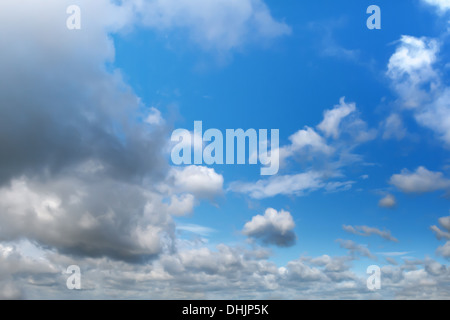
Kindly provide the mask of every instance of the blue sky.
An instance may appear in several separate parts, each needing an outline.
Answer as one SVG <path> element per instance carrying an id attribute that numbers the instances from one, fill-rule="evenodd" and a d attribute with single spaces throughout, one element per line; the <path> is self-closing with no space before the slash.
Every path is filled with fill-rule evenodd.
<path id="1" fill-rule="evenodd" d="M 0 27 L 12 31 L 0 39 L 5 54 L 0 57 L 4 85 L 0 89 L 0 145 L 4 159 L 0 161 L 0 235 L 0 298 L 7 298 L 68 298 L 293 298 L 370 299 L 417 298 L 448 299 L 450 295 L 450 224 L 448 201 L 450 189 L 450 139 L 449 30 L 450 4 L 448 0 L 378 1 L 167 0 L 87 1 L 23 1 L 23 6 L 6 1 L 0 5 Z M 195 121 L 203 121 L 203 129 L 279 129 L 281 164 L 275 176 L 260 176 L 260 165 L 173 165 L 170 156 L 172 131 L 180 127 L 192 131 Z M 82 290 L 74 292 L 65 288 L 67 266 L 80 265 L 83 282 Z M 366 268 L 371 265 L 381 266 L 383 288 L 372 292 L 366 288 Z M 65 8 L 72 3 L 81 7 L 81 30 L 67 30 Z M 381 8 L 381 30 L 368 30 L 366 8 L 373 3 Z"/>

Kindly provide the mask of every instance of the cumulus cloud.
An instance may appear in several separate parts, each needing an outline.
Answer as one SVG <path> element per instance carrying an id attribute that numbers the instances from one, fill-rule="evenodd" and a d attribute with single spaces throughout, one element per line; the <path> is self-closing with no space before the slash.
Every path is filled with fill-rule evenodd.
<path id="1" fill-rule="evenodd" d="M 274 176 L 251 183 L 236 181 L 230 184 L 229 190 L 247 194 L 253 198 L 259 199 L 281 195 L 290 195 L 301 196 L 315 190 L 322 189 L 326 192 L 336 192 L 349 190 L 355 182 L 351 181 L 335 181 L 331 179 L 344 178 L 341 169 L 354 163 L 362 161 L 361 157 L 352 151 L 362 143 L 374 139 L 377 133 L 375 129 L 369 129 L 367 123 L 360 118 L 355 103 L 346 103 L 344 97 L 340 99 L 340 104 L 331 109 L 324 112 L 324 119 L 317 127 L 324 133 L 324 137 L 311 127 L 306 126 L 289 137 L 290 143 L 279 148 L 280 162 L 286 169 L 288 161 L 294 161 L 301 164 L 307 168 L 304 172 Z"/>
<path id="2" fill-rule="evenodd" d="M 441 172 L 435 172 L 427 170 L 426 168 L 421 166 L 417 168 L 415 172 L 411 172 L 407 169 L 403 169 L 400 174 L 395 174 L 390 178 L 389 183 L 393 185 L 403 192 L 408 193 L 423 193 L 432 192 L 438 190 L 447 190 L 450 186 L 450 180 L 444 177 Z"/>
<path id="3" fill-rule="evenodd" d="M 335 106 L 333 110 L 327 110 L 324 114 L 324 118 L 322 122 L 317 126 L 327 137 L 331 136 L 336 140 L 340 134 L 339 127 L 342 120 L 356 110 L 356 106 L 354 102 L 349 104 L 345 103 L 345 98 L 340 98 L 340 104 Z"/>
<path id="4" fill-rule="evenodd" d="M 309 152 L 313 153 L 317 152 L 319 153 L 323 153 L 327 155 L 333 153 L 334 149 L 326 144 L 325 139 L 315 132 L 315 130 L 309 127 L 305 127 L 305 129 L 298 131 L 289 137 L 291 144 L 285 147 L 280 150 L 280 155 L 283 159 L 294 155 L 299 153 L 303 154 Z M 305 153 L 305 149 L 310 149 L 308 150 Z"/>
<path id="5" fill-rule="evenodd" d="M 183 192 L 188 192 L 200 197 L 212 197 L 221 193 L 222 193 L 224 179 L 222 175 L 216 173 L 214 169 L 201 166 L 192 165 L 182 168 L 172 168 L 170 175 L 174 177 L 174 186 Z"/>
<path id="6" fill-rule="evenodd" d="M 377 228 L 370 227 L 366 226 L 359 226 L 343 225 L 343 229 L 347 232 L 351 233 L 356 235 L 365 236 L 377 235 L 383 238 L 383 239 L 395 242 L 398 242 L 398 240 L 392 236 L 390 231 L 386 230 L 383 231 Z"/>
<path id="7" fill-rule="evenodd" d="M 445 85 L 437 64 L 439 51 L 441 46 L 439 40 L 424 37 L 420 38 L 409 36 L 402 36 L 396 51 L 391 57 L 388 65 L 387 76 L 391 79 L 393 87 L 400 99 L 401 106 L 412 111 L 416 120 L 420 125 L 433 131 L 444 142 L 447 147 L 450 145 L 450 102 L 450 88 Z"/>
<path id="8" fill-rule="evenodd" d="M 433 39 L 421 38 L 417 38 L 410 36 L 402 36 L 396 51 L 389 60 L 387 74 L 392 81 L 395 89 L 403 100 L 404 106 L 410 108 L 414 108 L 418 107 L 427 100 L 428 93 L 423 87 L 425 83 L 429 83 L 433 86 L 438 85 L 439 79 L 438 75 L 432 66 L 436 61 L 436 56 L 439 50 L 439 45 L 437 41 Z"/>
<path id="9" fill-rule="evenodd" d="M 106 255 L 119 259 L 138 261 L 155 255 L 165 248 L 170 249 L 170 243 L 163 239 L 172 239 L 174 226 L 162 196 L 152 193 L 140 186 L 127 184 L 107 179 L 93 180 L 86 183 L 82 178 L 64 177 L 45 181 L 38 181 L 26 178 L 13 180 L 10 185 L 0 189 L 0 198 L 1 240 L 7 241 L 18 240 L 24 237 L 69 254 L 93 256 L 101 256 Z"/>
<path id="10" fill-rule="evenodd" d="M 396 206 L 397 205 L 396 200 L 396 199 L 393 195 L 389 194 L 386 195 L 386 196 L 381 199 L 380 200 L 378 203 L 379 206 L 385 208 L 392 208 Z"/>
<path id="11" fill-rule="evenodd" d="M 308 299 L 366 299 L 381 298 L 376 293 L 366 290 L 366 274 L 360 275 L 351 270 L 353 261 L 357 259 L 356 255 L 344 256 L 330 256 L 302 257 L 289 261 L 283 266 L 279 267 L 270 260 L 270 254 L 258 247 L 250 249 L 239 246 L 234 247 L 220 244 L 213 248 L 179 248 L 173 252 L 162 253 L 159 257 L 144 264 L 131 264 L 125 261 L 102 258 L 75 257 L 64 255 L 49 249 L 33 247 L 33 251 L 38 251 L 35 258 L 23 253 L 36 245 L 31 243 L 26 248 L 6 245 L 0 246 L 0 273 L 4 297 L 27 298 L 51 298 L 68 299 L 81 298 L 90 299 L 123 297 L 139 299 L 225 299 L 234 297 L 236 299 Z M 448 267 L 430 259 L 426 259 L 382 266 L 384 296 L 399 298 L 421 299 L 445 298 L 450 296 L 448 289 L 450 278 Z M 67 265 L 79 264 L 82 274 L 82 291 L 66 290 L 65 283 L 68 276 L 65 272 Z"/>
<path id="12" fill-rule="evenodd" d="M 253 217 L 251 221 L 247 222 L 244 226 L 243 233 L 249 237 L 259 240 L 265 244 L 270 244 L 285 247 L 295 244 L 296 236 L 293 230 L 295 226 L 294 220 L 289 212 L 282 210 L 278 211 L 271 208 L 267 208 L 264 215 L 257 215 Z"/>

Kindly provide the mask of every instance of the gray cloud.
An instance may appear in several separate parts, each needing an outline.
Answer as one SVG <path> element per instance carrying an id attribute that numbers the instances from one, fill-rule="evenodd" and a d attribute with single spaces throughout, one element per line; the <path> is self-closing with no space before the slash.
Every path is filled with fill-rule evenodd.
<path id="1" fill-rule="evenodd" d="M 254 216 L 251 221 L 247 222 L 244 226 L 243 233 L 250 237 L 261 241 L 265 244 L 272 244 L 283 247 L 292 246 L 296 240 L 296 236 L 293 230 L 296 227 L 293 219 L 289 212 L 282 210 L 278 212 L 274 209 L 268 208 L 263 216 L 261 215 Z"/>
<path id="2" fill-rule="evenodd" d="M 376 258 L 370 251 L 367 247 L 362 245 L 358 244 L 351 240 L 347 240 L 339 239 L 335 241 L 338 242 L 341 247 L 346 249 L 349 250 L 349 251 L 352 256 L 359 255 L 367 257 L 372 259 L 376 259 Z"/>
<path id="3" fill-rule="evenodd" d="M 343 230 L 350 233 L 357 235 L 364 236 L 378 235 L 384 239 L 395 242 L 398 242 L 398 240 L 392 236 L 390 231 L 386 230 L 383 231 L 379 229 L 373 227 L 363 226 L 359 226 L 343 225 Z"/>
<path id="4" fill-rule="evenodd" d="M 385 208 L 394 208 L 397 204 L 396 199 L 393 195 L 389 194 L 387 195 L 381 199 L 380 200 L 378 203 L 379 206 Z"/>
<path id="5" fill-rule="evenodd" d="M 402 170 L 401 174 L 394 174 L 390 179 L 389 183 L 393 185 L 402 191 L 406 193 L 421 193 L 432 192 L 438 190 L 447 190 L 450 186 L 450 180 L 444 177 L 441 172 L 436 172 L 430 171 L 424 167 L 418 167 L 415 172 L 411 172 L 406 169 Z"/>

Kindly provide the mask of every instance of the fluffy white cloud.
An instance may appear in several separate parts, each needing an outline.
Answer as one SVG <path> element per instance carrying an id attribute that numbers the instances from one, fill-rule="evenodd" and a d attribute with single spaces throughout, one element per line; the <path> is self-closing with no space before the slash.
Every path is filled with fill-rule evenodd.
<path id="1" fill-rule="evenodd" d="M 170 174 L 174 179 L 174 184 L 176 188 L 183 192 L 188 192 L 200 197 L 212 197 L 222 193 L 224 179 L 222 175 L 218 174 L 211 168 L 200 166 L 191 165 L 183 168 L 173 168 Z"/>
<path id="2" fill-rule="evenodd" d="M 366 226 L 359 226 L 343 225 L 343 229 L 348 232 L 354 234 L 364 236 L 378 235 L 384 239 L 395 242 L 398 242 L 398 240 L 392 236 L 390 231 L 386 230 L 383 231 L 377 228 L 370 227 Z"/>
<path id="3" fill-rule="evenodd" d="M 419 38 L 408 36 L 402 36 L 396 51 L 389 60 L 387 75 L 392 81 L 393 86 L 400 98 L 402 106 L 411 109 L 417 122 L 421 125 L 435 132 L 440 139 L 445 143 L 447 147 L 450 146 L 450 88 L 443 83 L 437 64 L 440 44 L 437 40 L 423 37 Z M 390 125 L 398 126 L 395 122 Z"/>
<path id="4" fill-rule="evenodd" d="M 332 147 L 328 146 L 324 138 L 315 132 L 315 130 L 309 127 L 305 127 L 305 129 L 300 130 L 295 133 L 289 137 L 291 144 L 287 146 L 280 149 L 280 153 L 281 161 L 296 154 L 302 155 L 310 153 L 323 153 L 326 155 L 330 155 L 334 150 Z"/>
<path id="5" fill-rule="evenodd" d="M 387 208 L 392 208 L 396 206 L 397 205 L 396 200 L 396 199 L 393 195 L 389 194 L 386 195 L 386 196 L 381 199 L 380 200 L 378 204 L 380 207 Z"/>
<path id="6" fill-rule="evenodd" d="M 265 244 L 273 244 L 279 246 L 290 246 L 294 244 L 296 239 L 296 236 L 293 230 L 295 226 L 294 220 L 289 212 L 282 210 L 279 212 L 272 208 L 267 208 L 264 215 L 257 215 L 253 217 L 251 221 L 247 222 L 244 226 L 243 233 L 250 237 L 261 241 Z"/>
<path id="7" fill-rule="evenodd" d="M 423 90 L 423 85 L 428 82 L 432 86 L 438 85 L 439 81 L 438 75 L 433 68 L 439 48 L 438 42 L 434 39 L 422 38 L 417 38 L 410 36 L 402 36 L 396 51 L 389 60 L 387 74 L 393 82 L 395 89 L 403 100 L 404 107 L 416 108 L 422 105 L 427 100 L 428 92 Z"/>
<path id="8" fill-rule="evenodd" d="M 355 103 L 351 103 L 347 104 L 343 96 L 340 100 L 340 104 L 335 106 L 334 109 L 325 111 L 323 121 L 317 126 L 327 137 L 331 136 L 335 139 L 339 138 L 340 132 L 339 128 L 342 120 L 356 110 L 356 106 Z"/>
<path id="9" fill-rule="evenodd" d="M 444 177 L 441 172 L 435 172 L 427 170 L 425 167 L 418 167 L 415 172 L 411 172 L 404 168 L 400 174 L 395 174 L 390 178 L 389 183 L 393 185 L 402 191 L 406 193 L 421 193 L 432 192 L 438 190 L 447 190 L 450 186 L 450 180 Z"/>

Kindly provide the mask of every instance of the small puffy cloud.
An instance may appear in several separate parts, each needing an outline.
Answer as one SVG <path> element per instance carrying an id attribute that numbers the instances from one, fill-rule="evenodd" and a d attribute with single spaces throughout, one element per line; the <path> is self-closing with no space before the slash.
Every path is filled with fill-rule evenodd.
<path id="1" fill-rule="evenodd" d="M 380 200 L 378 203 L 379 206 L 385 208 L 391 208 L 395 207 L 397 203 L 396 204 L 396 199 L 393 195 L 389 194 L 386 195 L 386 196 L 381 199 Z"/>
<path id="2" fill-rule="evenodd" d="M 163 123 L 164 123 L 164 119 L 162 117 L 161 112 L 157 109 L 153 107 L 151 107 L 149 113 L 145 119 L 145 122 L 151 125 L 159 125 Z"/>
<path id="3" fill-rule="evenodd" d="M 263 215 L 254 216 L 251 221 L 248 222 L 244 225 L 243 234 L 261 241 L 263 244 L 271 244 L 284 247 L 290 246 L 294 244 L 296 239 L 296 236 L 293 230 L 295 226 L 294 220 L 289 212 L 282 210 L 278 212 L 274 209 L 268 208 Z"/>
<path id="4" fill-rule="evenodd" d="M 339 128 L 342 120 L 356 110 L 356 103 L 351 103 L 347 104 L 345 101 L 345 97 L 340 98 L 340 104 L 335 106 L 334 109 L 329 110 L 325 111 L 323 121 L 316 127 L 324 133 L 326 137 L 332 137 L 335 139 L 339 138 L 340 132 Z"/>
<path id="5" fill-rule="evenodd" d="M 423 193 L 432 192 L 438 190 L 447 190 L 450 186 L 450 180 L 444 177 L 441 172 L 435 172 L 427 170 L 426 168 L 421 166 L 417 168 L 415 172 L 411 172 L 404 168 L 400 174 L 395 174 L 390 178 L 389 183 L 393 185 L 403 192 L 408 193 Z"/>
<path id="6" fill-rule="evenodd" d="M 386 230 L 383 231 L 379 229 L 371 227 L 365 226 L 359 226 L 343 225 L 343 229 L 347 232 L 357 235 L 364 236 L 378 235 L 384 239 L 395 242 L 398 242 L 398 240 L 392 236 L 390 231 Z"/>
<path id="7" fill-rule="evenodd" d="M 280 154 L 285 157 L 290 156 L 295 153 L 299 152 L 303 149 L 310 149 L 307 151 L 314 152 L 318 152 L 326 154 L 331 154 L 334 150 L 332 147 L 328 146 L 324 138 L 315 132 L 315 130 L 309 127 L 305 127 L 305 129 L 300 130 L 295 133 L 289 137 L 291 144 L 283 149 Z"/>
<path id="8" fill-rule="evenodd" d="M 181 191 L 191 193 L 199 197 L 205 197 L 209 198 L 222 193 L 224 179 L 221 174 L 216 173 L 214 169 L 201 166 L 192 165 L 182 168 L 173 168 L 170 175 L 174 178 L 174 186 Z"/>

